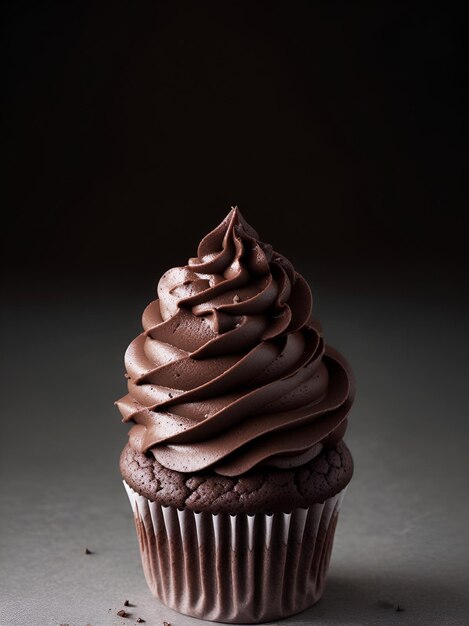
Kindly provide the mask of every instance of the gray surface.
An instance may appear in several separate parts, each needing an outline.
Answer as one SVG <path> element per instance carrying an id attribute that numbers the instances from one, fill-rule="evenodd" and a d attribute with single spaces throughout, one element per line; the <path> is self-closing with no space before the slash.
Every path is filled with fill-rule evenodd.
<path id="1" fill-rule="evenodd" d="M 443 273 L 422 275 L 419 271 L 381 274 L 343 268 L 342 278 L 317 266 L 312 274 L 317 316 L 322 319 L 327 339 L 346 353 L 357 374 L 359 390 L 347 437 L 356 462 L 356 471 L 345 500 L 339 522 L 326 592 L 318 606 L 282 624 L 469 624 L 468 456 L 467 369 L 468 324 L 457 281 L 449 282 Z M 201 623 L 168 610 L 150 596 L 143 577 L 131 513 L 117 470 L 117 457 L 127 435 L 112 402 L 124 392 L 122 354 L 128 342 L 139 330 L 139 314 L 151 296 L 152 280 L 127 296 L 128 283 L 123 281 L 105 289 L 91 289 L 89 283 L 35 286 L 29 280 L 23 293 L 15 290 L 3 312 L 2 416 L 1 463 L 0 594 L 1 626 L 104 625 L 133 624 L 139 615 L 151 626 L 167 621 L 176 626 Z M 136 605 L 129 620 L 115 615 L 126 598 Z M 403 613 L 381 605 L 382 601 L 404 607 Z M 85 546 L 95 553 L 85 557 Z"/>

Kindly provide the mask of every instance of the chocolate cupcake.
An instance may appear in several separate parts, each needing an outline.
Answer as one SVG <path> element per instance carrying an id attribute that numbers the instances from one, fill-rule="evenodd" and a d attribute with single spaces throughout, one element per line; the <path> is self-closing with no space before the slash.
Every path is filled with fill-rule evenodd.
<path id="1" fill-rule="evenodd" d="M 343 439 L 354 394 L 353 376 L 343 357 L 323 341 L 320 325 L 311 317 L 312 299 L 308 284 L 286 259 L 260 240 L 235 207 L 217 228 L 200 241 L 197 257 L 189 259 L 188 265 L 168 270 L 158 283 L 158 296 L 143 313 L 143 332 L 130 344 L 125 357 L 129 394 L 117 402 L 125 422 L 130 422 L 129 442 L 121 455 L 120 468 L 133 509 L 146 579 L 153 594 L 176 611 L 208 620 L 236 623 L 256 623 L 290 616 L 316 603 L 323 591 L 341 499 L 353 472 L 353 461 Z"/>

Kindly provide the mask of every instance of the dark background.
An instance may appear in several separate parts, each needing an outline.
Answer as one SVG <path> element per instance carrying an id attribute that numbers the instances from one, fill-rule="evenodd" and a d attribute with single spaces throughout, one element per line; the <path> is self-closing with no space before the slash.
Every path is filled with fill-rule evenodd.
<path id="1" fill-rule="evenodd" d="M 462 13 L 452 3 L 336 2 L 90 2 L 6 2 L 3 12 L 5 74 L 2 83 L 6 116 L 2 144 L 8 204 L 3 250 L 7 268 L 40 276 L 114 275 L 119 272 L 157 276 L 169 265 L 180 264 L 194 254 L 200 237 L 219 222 L 233 204 L 237 204 L 261 236 L 294 260 L 302 257 L 325 264 L 339 262 L 408 267 L 425 259 L 460 266 L 467 240 L 467 199 L 463 178 L 467 149 L 464 136 L 467 125 L 463 60 L 466 28 Z"/>
<path id="2" fill-rule="evenodd" d="M 126 597 L 132 604 L 132 622 L 139 614 L 149 624 L 196 625 L 152 600 L 143 578 L 131 513 L 120 479 L 117 459 L 128 437 L 113 402 L 125 393 L 123 357 L 127 345 L 141 330 L 140 317 L 163 271 L 194 256 L 199 241 L 236 203 L 263 239 L 290 258 L 310 283 L 326 339 L 349 359 L 356 376 L 358 390 L 346 435 L 356 469 L 343 504 L 326 591 L 321 603 L 289 622 L 293 626 L 455 625 L 469 623 L 468 401 L 469 308 L 467 270 L 467 98 L 464 59 L 468 27 L 455 3 L 345 2 L 24 2 L 19 0 L 2 3 L 2 250 L 0 480 L 0 624 L 7 626 L 66 624 L 121 625 L 117 613 Z"/>

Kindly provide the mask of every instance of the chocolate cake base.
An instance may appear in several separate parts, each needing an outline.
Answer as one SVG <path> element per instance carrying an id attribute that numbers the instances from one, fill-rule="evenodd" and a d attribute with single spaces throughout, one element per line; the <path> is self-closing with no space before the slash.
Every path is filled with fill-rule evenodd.
<path id="1" fill-rule="evenodd" d="M 323 593 L 340 505 L 345 488 L 353 473 L 353 458 L 344 442 L 340 441 L 304 465 L 293 469 L 263 468 L 236 478 L 228 478 L 213 473 L 185 474 L 164 468 L 155 459 L 136 452 L 128 444 L 122 451 L 120 467 L 133 511 L 145 576 L 151 592 L 169 607 L 182 613 L 207 620 L 231 623 L 258 623 L 287 617 L 303 610 L 317 602 Z"/>
<path id="2" fill-rule="evenodd" d="M 307 508 L 313 504 L 323 502 L 340 492 L 349 483 L 353 473 L 353 461 L 349 450 L 344 442 L 340 441 L 333 447 L 322 451 L 319 455 L 306 464 L 293 469 L 262 468 L 237 478 L 230 478 L 207 472 L 190 475 L 170 470 L 162 466 L 153 458 L 137 452 L 128 445 L 124 448 L 120 460 L 120 470 L 125 481 L 132 489 L 149 500 L 161 505 L 200 512 L 238 514 L 288 512 L 298 508 Z"/>

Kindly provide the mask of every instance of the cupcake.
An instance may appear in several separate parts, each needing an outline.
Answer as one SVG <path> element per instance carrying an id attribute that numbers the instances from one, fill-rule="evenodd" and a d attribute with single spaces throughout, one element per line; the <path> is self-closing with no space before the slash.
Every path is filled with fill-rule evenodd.
<path id="1" fill-rule="evenodd" d="M 170 608 L 198 618 L 229 623 L 258 623 L 291 616 L 315 604 L 323 592 L 341 500 L 353 473 L 353 459 L 343 439 L 354 394 L 353 374 L 342 356 L 324 342 L 321 327 L 312 316 L 312 294 L 306 282 L 287 259 L 259 240 L 257 232 L 247 223 L 237 208 L 233 208 L 220 225 L 202 239 L 195 258 L 190 258 L 187 265 L 168 270 L 158 282 L 157 297 L 143 312 L 143 332 L 129 345 L 125 357 L 129 393 L 116 403 L 125 422 L 130 423 L 129 440 L 120 457 L 120 468 L 132 507 L 146 580 L 152 593 Z"/>

